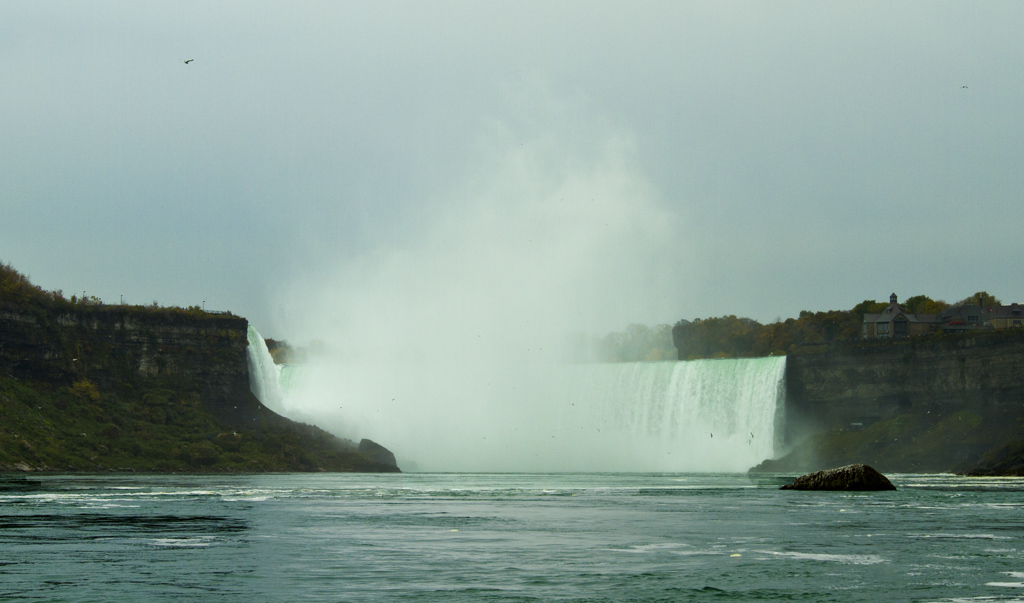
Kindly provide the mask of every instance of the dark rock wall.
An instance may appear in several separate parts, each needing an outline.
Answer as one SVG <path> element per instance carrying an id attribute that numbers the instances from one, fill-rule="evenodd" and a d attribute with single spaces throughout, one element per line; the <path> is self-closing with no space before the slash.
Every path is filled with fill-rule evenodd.
<path id="1" fill-rule="evenodd" d="M 952 337 L 835 344 L 801 349 L 788 356 L 786 374 L 787 396 L 783 441 L 789 443 L 809 432 L 840 428 L 856 429 L 906 413 L 940 417 L 965 410 L 990 420 L 1016 423 L 1024 414 L 1024 330 L 1009 330 Z"/>
<path id="2" fill-rule="evenodd" d="M 246 359 L 247 321 L 242 317 L 181 311 L 109 306 L 93 306 L 75 310 L 52 311 L 0 309 L 0 372 L 28 381 L 66 385 L 85 379 L 103 390 L 130 394 L 133 388 L 165 386 L 193 391 L 207 408 L 223 419 L 235 423 L 248 417 L 258 405 L 250 394 Z"/>
<path id="3" fill-rule="evenodd" d="M 0 397 L 0 413 L 37 440 L 33 443 L 0 425 L 0 434 L 17 438 L 27 449 L 8 454 L 6 470 L 90 469 L 203 470 L 348 471 L 399 472 L 393 454 L 375 443 L 369 459 L 356 451 L 356 445 L 313 426 L 296 423 L 269 410 L 250 392 L 247 356 L 247 320 L 232 315 L 208 313 L 193 309 L 75 304 L 42 295 L 20 301 L 0 299 L 0 374 L 6 384 L 17 383 L 17 396 Z M 84 428 L 66 433 L 52 427 L 100 422 L 113 428 L 106 441 L 88 442 Z M 180 405 L 170 421 L 159 409 L 159 420 L 147 411 L 152 404 Z M 28 411 L 18 402 L 40 395 L 47 403 Z M 143 446 L 155 438 L 167 449 L 153 450 Z M 68 397 L 76 400 L 76 407 L 65 412 Z M 183 424 L 194 431 L 182 434 Z M 117 416 L 126 412 L 136 413 L 132 417 Z M 84 440 L 75 439 L 80 430 Z M 135 430 L 126 435 L 122 428 Z"/>

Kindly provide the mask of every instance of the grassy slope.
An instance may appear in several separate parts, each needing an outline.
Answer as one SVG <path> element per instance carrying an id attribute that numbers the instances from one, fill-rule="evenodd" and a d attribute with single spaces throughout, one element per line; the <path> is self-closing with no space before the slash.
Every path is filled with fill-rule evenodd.
<path id="1" fill-rule="evenodd" d="M 59 470 L 206 471 L 316 471 L 381 470 L 378 465 L 345 448 L 340 440 L 316 428 L 296 424 L 293 428 L 269 427 L 236 430 L 219 425 L 193 395 L 180 396 L 170 390 L 148 390 L 129 400 L 98 392 L 89 382 L 79 382 L 71 387 L 30 386 L 9 377 L 0 377 L 0 469 L 12 470 L 23 464 L 34 469 Z"/>
<path id="2" fill-rule="evenodd" d="M 960 472 L 970 470 L 990 448 L 994 432 L 1009 438 L 1013 426 L 987 423 L 981 416 L 965 410 L 937 419 L 927 415 L 909 413 L 872 424 L 860 430 L 837 429 L 809 437 L 780 459 L 766 461 L 757 467 L 755 471 L 814 471 L 855 463 L 865 463 L 881 471 L 900 472 Z"/>

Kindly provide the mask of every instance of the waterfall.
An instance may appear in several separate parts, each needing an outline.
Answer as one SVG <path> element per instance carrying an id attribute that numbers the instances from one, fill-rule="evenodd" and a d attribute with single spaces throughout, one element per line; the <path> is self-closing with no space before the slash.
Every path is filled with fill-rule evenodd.
<path id="1" fill-rule="evenodd" d="M 742 471 L 774 455 L 776 417 L 783 407 L 780 401 L 784 393 L 785 357 L 701 360 L 683 362 L 651 362 L 581 366 L 572 389 L 578 402 L 593 410 L 603 423 L 612 425 L 619 437 L 630 438 L 634 445 L 619 453 L 629 456 L 635 463 L 653 470 L 709 470 Z"/>
<path id="2" fill-rule="evenodd" d="M 741 472 L 774 455 L 776 423 L 784 390 L 785 357 L 685 361 L 590 364 L 527 364 L 431 362 L 403 363 L 351 363 L 323 359 L 302 365 L 274 365 L 261 336 L 250 328 L 249 364 L 251 389 L 266 405 L 290 418 L 316 425 L 353 440 L 367 437 L 384 444 L 402 460 L 403 469 L 431 471 L 580 471 Z"/>
<path id="3" fill-rule="evenodd" d="M 282 404 L 282 397 L 279 382 L 281 367 L 275 364 L 263 337 L 250 325 L 247 332 L 248 345 L 247 350 L 247 361 L 250 389 L 255 396 L 265 405 L 275 411 L 280 411 Z"/>

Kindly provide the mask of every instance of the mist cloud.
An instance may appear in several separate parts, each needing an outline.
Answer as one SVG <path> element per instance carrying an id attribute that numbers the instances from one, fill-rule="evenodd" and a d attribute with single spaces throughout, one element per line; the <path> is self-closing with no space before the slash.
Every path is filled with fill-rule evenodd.
<path id="1" fill-rule="evenodd" d="M 302 367 L 303 385 L 287 397 L 285 412 L 297 418 L 314 421 L 343 435 L 378 439 L 419 469 L 550 469 L 569 466 L 554 458 L 566 453 L 569 440 L 554 445 L 555 434 L 564 438 L 584 424 L 558 425 L 569 406 L 568 364 L 578 359 L 570 345 L 573 333 L 601 334 L 646 312 L 651 317 L 667 311 L 676 284 L 666 278 L 681 246 L 677 239 L 684 219 L 666 207 L 635 164 L 635 149 L 628 136 L 610 132 L 593 147 L 574 146 L 554 135 L 527 138 L 515 129 L 493 121 L 480 137 L 477 156 L 452 190 L 425 193 L 416 228 L 406 228 L 404 238 L 383 243 L 370 252 L 346 259 L 343 254 L 307 269 L 299 280 L 282 291 L 297 296 L 282 303 L 305 309 L 289 323 L 288 332 L 324 343 L 310 364 Z M 576 458 L 574 466 L 596 466 Z M 627 461 L 607 460 L 613 467 Z"/>
<path id="2" fill-rule="evenodd" d="M 631 188 L 675 219 L 671 263 L 652 266 L 677 288 L 649 291 L 642 301 L 676 295 L 663 309 L 640 307 L 607 329 L 734 313 L 764 321 L 812 310 L 848 308 L 863 299 L 922 293 L 955 300 L 983 288 L 1008 299 L 1024 299 L 1022 270 L 992 258 L 1011 257 L 1019 245 L 1022 131 L 1019 31 L 1023 8 L 1018 3 L 727 3 L 453 2 L 318 3 L 267 4 L 178 2 L 61 4 L 7 2 L 1 27 L 0 108 L 0 259 L 12 263 L 43 287 L 141 303 L 200 304 L 237 312 L 276 338 L 306 337 L 287 330 L 291 318 L 306 312 L 277 294 L 311 269 L 343 278 L 360 263 L 397 263 L 400 252 L 445 251 L 425 233 L 482 247 L 441 218 L 487 221 L 472 212 L 502 177 L 516 190 L 514 153 L 524 143 L 523 169 L 543 183 L 542 198 L 611 166 L 633 180 L 608 187 Z M 610 293 L 594 298 L 595 314 L 612 317 Z M 503 231 L 481 261 L 516 243 Z M 585 273 L 577 279 L 583 290 L 595 280 Z"/>
<path id="3" fill-rule="evenodd" d="M 556 358 L 567 335 L 576 331 L 602 333 L 624 322 L 669 311 L 666 302 L 675 285 L 666 277 L 678 256 L 680 216 L 666 208 L 636 166 L 631 142 L 624 136 L 611 135 L 581 155 L 553 135 L 523 141 L 510 130 L 496 127 L 490 132 L 465 180 L 449 191 L 425 193 L 416 228 L 406 229 L 404 236 L 353 258 L 337 257 L 307 269 L 288 304 L 305 309 L 288 331 L 310 338 L 323 338 L 346 357 L 356 359 L 396 359 L 505 357 Z"/>

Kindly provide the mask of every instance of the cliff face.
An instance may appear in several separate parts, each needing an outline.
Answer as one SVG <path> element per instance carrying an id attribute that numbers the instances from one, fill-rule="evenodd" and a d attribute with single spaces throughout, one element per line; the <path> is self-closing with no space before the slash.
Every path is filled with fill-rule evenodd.
<path id="1" fill-rule="evenodd" d="M 812 462 L 811 456 L 828 457 L 827 463 L 868 462 L 892 470 L 960 470 L 968 468 L 986 452 L 1017 437 L 1016 428 L 1024 417 L 1024 331 L 1010 330 L 942 338 L 912 338 L 903 340 L 836 344 L 802 349 L 788 356 L 786 376 L 787 391 L 785 428 L 781 439 L 790 446 L 810 434 L 832 433 L 831 439 L 818 437 L 815 453 L 807 453 L 804 465 Z M 859 454 L 876 458 L 843 458 Z M 792 469 L 814 468 L 795 463 Z"/>
<path id="2" fill-rule="evenodd" d="M 210 471 L 399 471 L 392 458 L 390 464 L 358 453 L 356 445 L 312 426 L 295 423 L 268 410 L 250 391 L 247 362 L 247 321 L 240 317 L 173 308 L 127 307 L 72 303 L 43 294 L 6 298 L 0 294 L 0 469 Z"/>
<path id="3" fill-rule="evenodd" d="M 851 427 L 858 423 L 865 425 L 909 412 L 942 414 L 966 409 L 987 416 L 1017 416 L 1024 407 L 1024 331 L 1009 331 L 948 340 L 907 340 L 864 345 L 835 345 L 790 355 L 787 360 L 787 411 L 795 429 L 807 425 L 817 428 Z"/>
<path id="4" fill-rule="evenodd" d="M 102 390 L 130 395 L 133 388 L 156 385 L 188 390 L 198 395 L 205 408 L 227 422 L 235 424 L 251 419 L 256 408 L 250 395 L 246 359 L 246 340 L 247 322 L 244 318 L 228 315 L 110 306 L 86 306 L 78 310 L 66 309 L 50 312 L 30 308 L 0 310 L 0 369 L 17 378 L 34 382 L 68 385 L 86 379 Z"/>

